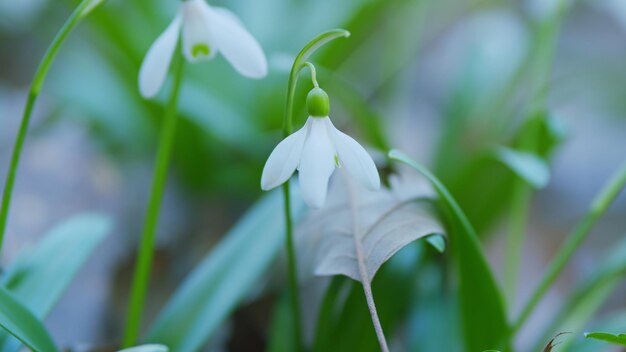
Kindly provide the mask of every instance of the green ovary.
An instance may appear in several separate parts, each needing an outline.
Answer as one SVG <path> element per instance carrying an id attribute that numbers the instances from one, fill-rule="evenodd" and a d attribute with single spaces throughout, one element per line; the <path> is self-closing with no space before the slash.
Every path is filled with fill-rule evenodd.
<path id="1" fill-rule="evenodd" d="M 208 45 L 206 44 L 201 43 L 199 44 L 195 44 L 192 48 L 192 55 L 194 58 L 198 58 L 200 56 L 209 56 L 209 55 L 211 51 Z"/>

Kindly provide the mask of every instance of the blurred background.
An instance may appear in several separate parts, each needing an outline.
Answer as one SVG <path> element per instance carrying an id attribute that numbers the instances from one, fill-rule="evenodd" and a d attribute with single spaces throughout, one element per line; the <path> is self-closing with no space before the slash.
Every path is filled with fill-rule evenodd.
<path id="1" fill-rule="evenodd" d="M 350 39 L 336 41 L 311 59 L 318 67 L 320 84 L 330 93 L 334 123 L 368 146 L 384 168 L 384 150 L 398 147 L 433 169 L 462 204 L 483 239 L 492 264 L 500 279 L 513 177 L 508 170 L 484 155 L 494 145 L 514 145 L 527 122 L 538 114 L 549 115 L 553 142 L 543 153 L 550 162 L 551 182 L 532 197 L 521 271 L 513 312 L 528 298 L 549 260 L 602 186 L 626 158 L 626 2 L 622 0 L 569 1 L 561 15 L 557 1 L 354 0 L 214 0 L 210 4 L 227 7 L 237 14 L 265 49 L 271 67 L 268 77 L 257 82 L 240 77 L 220 56 L 211 62 L 186 66 L 180 105 L 181 120 L 158 233 L 158 246 L 146 320 L 150 320 L 181 281 L 261 193 L 259 185 L 263 163 L 280 138 L 288 71 L 298 50 L 319 32 L 340 26 L 352 32 Z M 19 172 L 1 265 L 11 262 L 17 255 L 39 241 L 54 224 L 75 213 L 96 209 L 114 215 L 116 228 L 90 260 L 46 322 L 58 344 L 68 347 L 115 344 L 121 336 L 135 253 L 147 201 L 166 88 L 156 100 L 144 101 L 138 93 L 137 74 L 144 54 L 175 15 L 177 0 L 109 0 L 78 26 L 56 59 L 37 105 Z M 74 7 L 75 1 L 0 0 L 0 177 L 3 181 L 32 75 L 49 42 Z M 594 268 L 626 234 L 626 198 L 623 194 L 596 227 L 524 330 L 519 342 L 521 350 L 530 350 L 523 336 L 540 336 L 572 287 L 592 273 Z M 239 310 L 208 348 L 231 350 L 263 350 L 263 331 L 272 299 Z M 626 283 L 620 284 L 598 316 L 626 313 Z M 308 77 L 300 83 L 296 126 L 304 122 L 303 96 L 311 86 Z M 243 336 L 257 348 L 240 346 Z M 536 95 L 546 97 L 537 107 Z"/>

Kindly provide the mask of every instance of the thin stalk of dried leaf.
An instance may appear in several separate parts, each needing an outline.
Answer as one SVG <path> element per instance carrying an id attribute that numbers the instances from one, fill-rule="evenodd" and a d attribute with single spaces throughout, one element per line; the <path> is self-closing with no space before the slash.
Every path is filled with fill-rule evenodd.
<path id="1" fill-rule="evenodd" d="M 358 206 L 357 193 L 354 188 L 354 184 L 350 180 L 348 175 L 344 172 L 343 175 L 346 182 L 349 193 L 349 202 L 351 210 L 352 225 L 353 229 L 352 230 L 355 246 L 355 248 L 361 281 L 366 299 L 369 312 L 371 316 L 375 331 L 382 352 L 389 352 L 389 348 L 378 315 L 371 287 L 371 283 L 366 266 L 360 236 L 361 231 L 358 220 Z"/>

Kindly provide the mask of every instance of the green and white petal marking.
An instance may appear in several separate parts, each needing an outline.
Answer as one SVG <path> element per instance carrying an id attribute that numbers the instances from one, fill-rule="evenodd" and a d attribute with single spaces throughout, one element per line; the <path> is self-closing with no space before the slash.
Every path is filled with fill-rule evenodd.
<path id="1" fill-rule="evenodd" d="M 328 96 L 319 88 L 314 88 L 309 95 L 307 101 L 308 112 L 310 116 L 303 127 L 283 140 L 273 151 L 266 162 L 261 179 L 261 186 L 263 190 L 270 190 L 287 181 L 298 168 L 300 185 L 304 201 L 313 208 L 321 208 L 325 203 L 329 179 L 337 167 L 345 167 L 349 174 L 367 189 L 376 190 L 380 189 L 380 178 L 374 162 L 365 149 L 351 137 L 338 130 L 332 123 L 328 116 L 329 110 Z"/>

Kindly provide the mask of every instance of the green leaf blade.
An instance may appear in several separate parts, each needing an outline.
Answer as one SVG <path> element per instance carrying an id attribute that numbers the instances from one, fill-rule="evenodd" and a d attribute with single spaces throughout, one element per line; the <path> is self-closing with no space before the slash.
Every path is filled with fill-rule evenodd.
<path id="1" fill-rule="evenodd" d="M 283 200 L 280 190 L 271 193 L 254 206 L 224 238 L 222 242 L 199 264 L 183 283 L 158 316 L 147 334 L 147 341 L 167 345 L 171 350 L 183 352 L 199 350 L 254 285 L 269 266 L 278 253 L 284 241 Z M 294 218 L 298 218 L 304 208 L 301 202 L 292 202 Z"/>
<path id="2" fill-rule="evenodd" d="M 86 213 L 72 217 L 53 228 L 35 248 L 22 254 L 8 267 L 0 282 L 4 288 L 17 298 L 39 319 L 45 318 L 59 300 L 83 265 L 110 231 L 112 227 L 112 221 L 108 216 L 98 213 Z M 17 350 L 20 343 L 6 334 L 0 332 L 0 350 Z"/>
<path id="3" fill-rule="evenodd" d="M 589 333 L 585 333 L 585 337 L 591 339 L 595 339 L 615 344 L 620 345 L 626 346 L 626 334 L 614 334 L 602 332 L 591 332 Z"/>
<path id="4" fill-rule="evenodd" d="M 293 316 L 291 313 L 291 306 L 288 295 L 283 294 L 275 305 L 270 325 L 267 349 L 268 352 L 289 352 L 297 350 L 295 339 Z"/>
<path id="5" fill-rule="evenodd" d="M 494 149 L 493 153 L 493 157 L 504 165 L 530 185 L 538 189 L 543 188 L 548 184 L 550 177 L 550 173 L 548 165 L 544 160 L 535 154 L 528 152 L 520 151 L 505 147 L 499 146 Z"/>
<path id="6" fill-rule="evenodd" d="M 584 280 L 574 288 L 557 314 L 547 328 L 543 329 L 546 332 L 542 338 L 537 344 L 537 348 L 551 335 L 560 331 L 566 331 L 571 332 L 575 336 L 579 336 L 596 314 L 609 298 L 619 284 L 626 276 L 626 240 L 614 245 L 614 249 L 608 254 L 606 258 L 594 271 L 594 275 Z M 561 344 L 561 348 L 567 350 L 571 345 L 575 343 L 574 339 L 568 339 Z"/>
<path id="7" fill-rule="evenodd" d="M 14 336 L 31 349 L 36 352 L 54 352 L 58 351 L 45 327 L 34 315 L 8 292 L 4 288 L 0 288 L 0 326 Z"/>
<path id="8" fill-rule="evenodd" d="M 94 10 L 105 2 L 107 0 L 85 0 L 86 4 L 84 5 L 81 4 L 82 8 L 80 11 L 80 17 L 83 18 L 87 16 Z"/>
<path id="9" fill-rule="evenodd" d="M 24 302 L 34 314 L 41 318 L 47 315 L 89 256 L 103 240 L 112 227 L 112 222 L 108 217 L 102 214 L 92 213 L 94 214 L 82 214 L 71 218 L 54 227 L 44 238 L 38 246 L 31 251 L 23 254 L 9 267 L 1 282 L 5 288 Z"/>
<path id="10" fill-rule="evenodd" d="M 408 165 L 426 177 L 433 185 L 441 200 L 452 216 L 458 228 L 449 235 L 453 244 L 453 252 L 457 259 L 457 267 L 460 282 L 459 293 L 459 298 L 466 349 L 472 351 L 497 348 L 504 344 L 509 330 L 503 297 L 481 248 L 478 238 L 469 221 L 459 206 L 443 184 L 425 168 L 411 159 L 400 151 L 393 150 L 388 154 L 391 159 Z"/>

